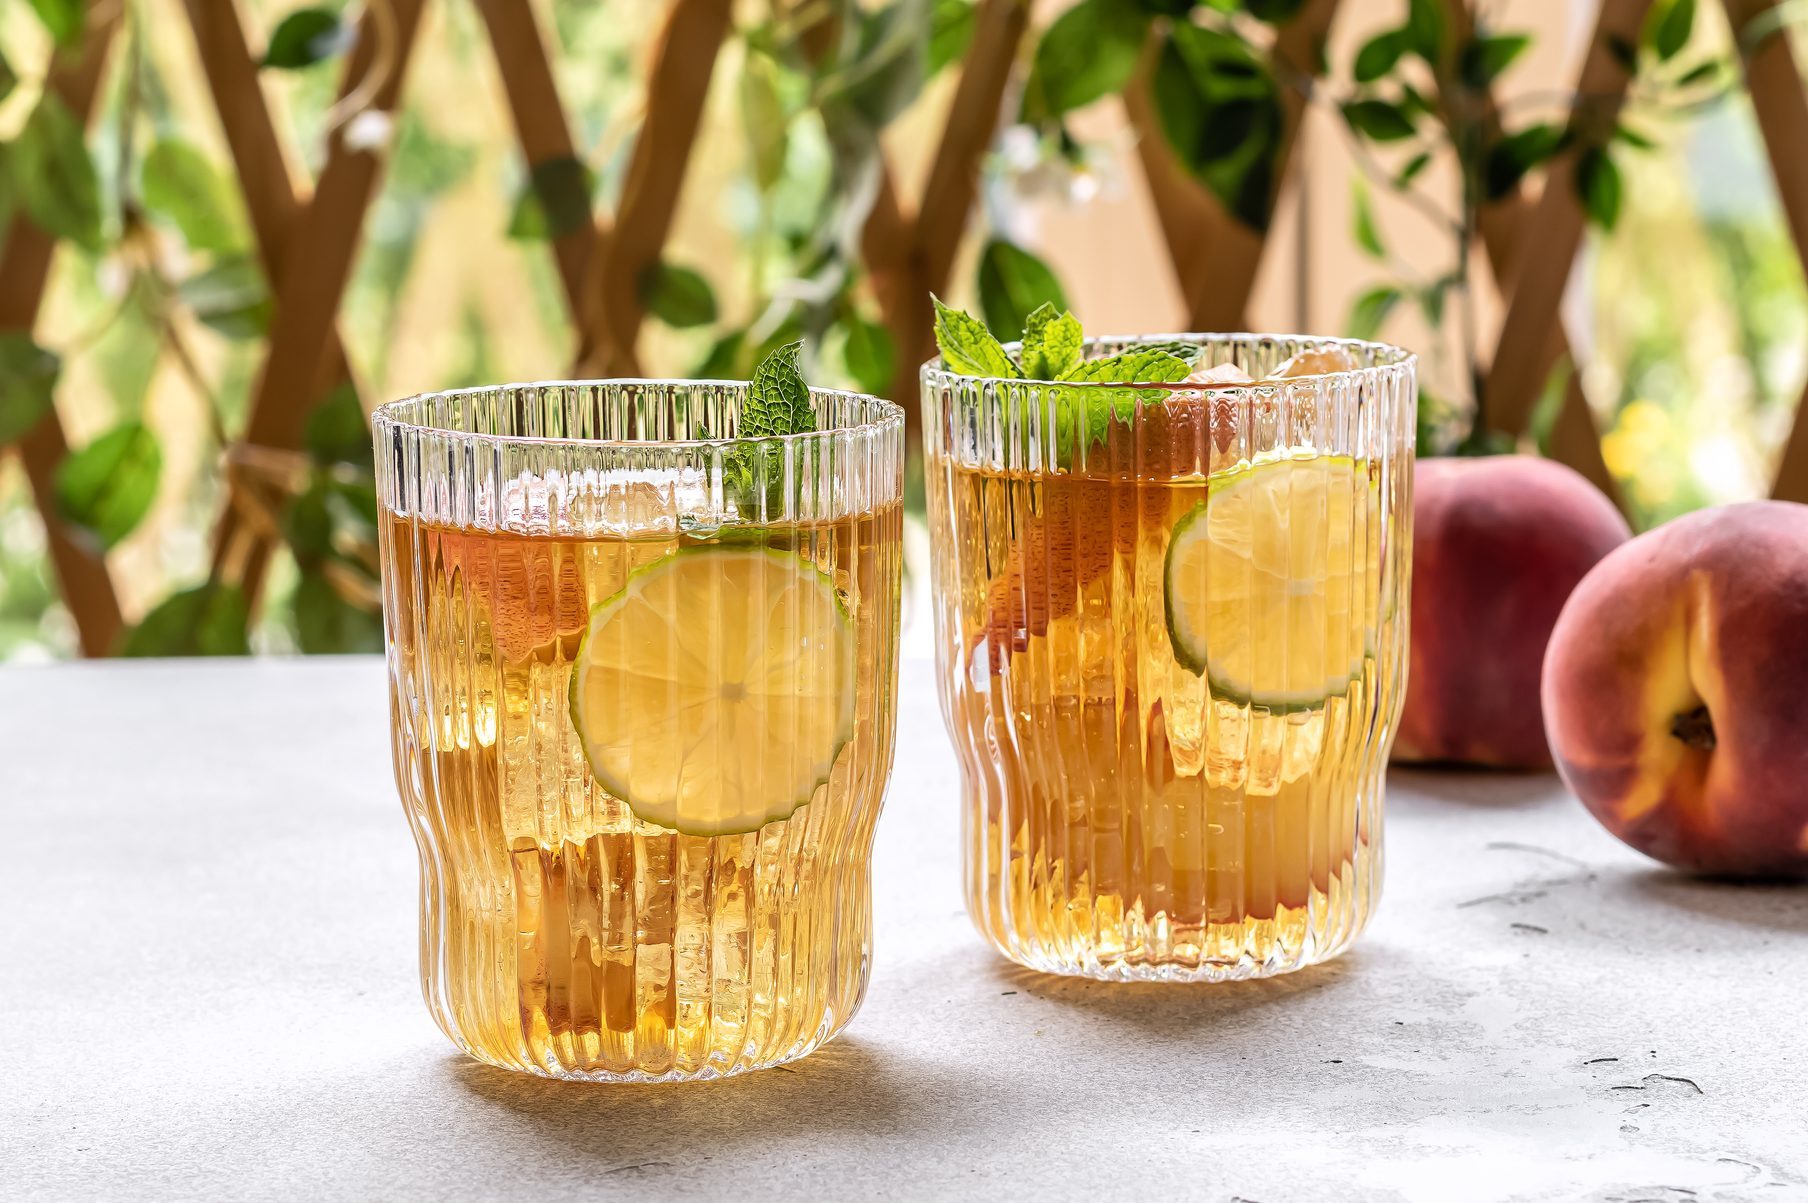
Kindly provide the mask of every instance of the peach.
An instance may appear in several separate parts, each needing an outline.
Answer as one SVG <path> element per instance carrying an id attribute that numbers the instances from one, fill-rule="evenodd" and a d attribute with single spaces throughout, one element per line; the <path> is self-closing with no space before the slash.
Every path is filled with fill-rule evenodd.
<path id="1" fill-rule="evenodd" d="M 1626 522 L 1604 495 L 1573 469 L 1530 455 L 1421 460 L 1416 469 L 1409 676 L 1403 713 L 1393 754 L 1396 761 L 1452 762 L 1521 769 L 1549 768 L 1551 762 L 1540 711 L 1540 670 L 1550 632 L 1567 597 L 1592 566 L 1631 536 Z"/>
<path id="2" fill-rule="evenodd" d="M 1600 822 L 1630 846 L 1669 865 L 1719 876 L 1808 877 L 1808 615 L 1808 505 L 1756 501 L 1693 513 L 1646 534 L 1607 556 L 1579 586 L 1560 615 L 1547 655 L 1542 693 L 1550 744 L 1563 779 Z"/>

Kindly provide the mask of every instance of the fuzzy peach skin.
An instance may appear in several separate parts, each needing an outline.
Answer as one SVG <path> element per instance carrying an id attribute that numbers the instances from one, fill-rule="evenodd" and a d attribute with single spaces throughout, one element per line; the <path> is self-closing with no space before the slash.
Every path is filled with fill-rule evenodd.
<path id="1" fill-rule="evenodd" d="M 1694 513 L 1641 536 L 1604 559 L 1576 590 L 1558 621 L 1546 661 L 1542 693 L 1550 744 L 1565 782 L 1612 833 L 1642 853 L 1681 868 L 1720 876 L 1808 877 L 1808 506 L 1783 502 L 1752 502 Z"/>
<path id="2" fill-rule="evenodd" d="M 1397 761 L 1462 763 L 1514 769 L 1550 768 L 1539 698 L 1540 669 L 1552 626 L 1571 591 L 1597 561 L 1631 537 L 1627 524 L 1608 499 L 1579 473 L 1555 462 L 1528 456 L 1422 460 L 1416 465 L 1408 690 L 1392 758 Z"/>

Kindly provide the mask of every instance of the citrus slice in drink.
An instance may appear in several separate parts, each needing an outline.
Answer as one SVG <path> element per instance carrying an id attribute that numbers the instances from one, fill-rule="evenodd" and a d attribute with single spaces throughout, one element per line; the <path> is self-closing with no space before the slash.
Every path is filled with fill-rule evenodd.
<path id="1" fill-rule="evenodd" d="M 1311 710 L 1344 691 L 1362 670 L 1367 641 L 1363 610 L 1365 577 L 1377 564 L 1377 551 L 1367 529 L 1370 495 L 1366 465 L 1348 457 L 1305 454 L 1264 460 L 1210 476 L 1206 500 L 1184 515 L 1172 530 L 1164 568 L 1166 622 L 1177 662 L 1206 677 L 1215 693 L 1229 700 L 1277 711 Z"/>
<path id="2" fill-rule="evenodd" d="M 631 574 L 622 590 L 593 608 L 569 684 L 572 722 L 596 781 L 645 821 L 692 835 L 715 836 L 752 832 L 797 810 L 829 776 L 836 757 L 853 734 L 855 642 L 852 620 L 829 577 L 793 553 L 742 547 L 696 547 L 678 551 Z"/>

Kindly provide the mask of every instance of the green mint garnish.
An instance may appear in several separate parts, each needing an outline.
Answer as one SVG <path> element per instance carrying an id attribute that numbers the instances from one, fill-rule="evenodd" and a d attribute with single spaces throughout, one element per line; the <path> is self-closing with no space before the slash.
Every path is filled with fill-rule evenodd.
<path id="1" fill-rule="evenodd" d="M 1029 314 L 1023 336 L 1021 355 L 1023 373 L 1027 378 L 1041 380 L 1056 380 L 1079 364 L 1083 356 L 1083 338 L 1080 322 L 1069 312 L 1058 312 L 1052 304 L 1045 303 Z"/>
<path id="2" fill-rule="evenodd" d="M 799 341 L 780 346 L 767 354 L 756 367 L 740 408 L 736 428 L 737 438 L 750 439 L 813 432 L 817 427 L 808 387 L 798 366 L 803 343 Z M 757 517 L 764 510 L 776 510 L 782 508 L 782 450 L 777 446 L 741 444 L 730 448 L 723 467 L 724 483 L 742 517 Z M 756 484 L 763 458 L 766 486 L 763 492 Z"/>
<path id="3" fill-rule="evenodd" d="M 1187 361 L 1163 350 L 1140 348 L 1103 359 L 1083 360 L 1058 378 L 1063 382 L 1129 384 L 1152 383 L 1169 383 L 1182 380 L 1192 371 Z M 1158 394 L 1153 400 L 1165 399 Z"/>
<path id="4" fill-rule="evenodd" d="M 936 341 L 949 368 L 958 374 L 1010 378 L 1021 378 L 1022 373 L 1003 347 L 982 322 L 961 311 L 950 308 L 932 295 L 931 299 L 936 311 L 935 334 Z"/>
<path id="5" fill-rule="evenodd" d="M 1143 346 L 1106 358 L 1085 360 L 1081 325 L 1073 315 L 1045 303 L 1030 314 L 1021 340 L 1020 365 L 982 322 L 931 297 L 936 311 L 935 334 L 946 365 L 957 374 L 1073 384 L 1163 384 L 1185 380 L 1202 348 L 1180 341 Z M 1045 395 L 1053 408 L 1057 453 L 1065 460 L 1079 452 L 1081 444 L 1104 444 L 1113 420 L 1129 422 L 1139 405 L 1161 403 L 1167 395 L 1159 390 L 1049 387 Z"/>
<path id="6" fill-rule="evenodd" d="M 740 437 L 760 437 L 811 432 L 815 429 L 815 416 L 810 403 L 809 390 L 798 365 L 803 343 L 796 341 L 779 347 L 767 354 L 756 367 L 739 415 L 738 430 Z"/>

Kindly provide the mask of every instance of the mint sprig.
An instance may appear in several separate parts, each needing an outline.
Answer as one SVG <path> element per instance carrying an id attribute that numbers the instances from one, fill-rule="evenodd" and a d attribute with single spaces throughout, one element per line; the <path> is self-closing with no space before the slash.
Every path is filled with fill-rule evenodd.
<path id="1" fill-rule="evenodd" d="M 1174 383 L 1186 379 L 1201 348 L 1189 343 L 1169 343 L 1139 347 L 1113 356 L 1086 360 L 1080 322 L 1069 312 L 1055 310 L 1054 305 L 1044 304 L 1029 315 L 1020 346 L 1020 360 L 1013 360 L 1000 340 L 977 319 L 932 297 L 936 312 L 935 335 L 946 366 L 956 374 L 1072 384 L 1107 384 L 1124 385 Z M 1104 443 L 1112 421 L 1130 422 L 1138 405 L 1163 402 L 1166 393 L 1154 390 L 1055 387 L 1048 390 L 1055 417 L 1055 437 L 1062 456 L 1078 452 L 1076 434 L 1082 431 L 1085 443 Z"/>
<path id="2" fill-rule="evenodd" d="M 1069 312 L 1058 312 L 1052 304 L 1044 303 L 1028 316 L 1021 346 L 1022 369 L 1027 378 L 1043 380 L 1055 380 L 1078 365 L 1083 357 L 1083 336 L 1080 322 Z"/>
<path id="3" fill-rule="evenodd" d="M 818 424 L 799 364 L 803 343 L 798 341 L 781 346 L 768 353 L 757 365 L 740 407 L 736 425 L 736 438 L 753 439 L 814 432 Z M 742 443 L 730 448 L 723 466 L 724 484 L 743 519 L 782 508 L 782 447 Z M 763 466 L 766 484 L 763 490 L 758 486 Z"/>

